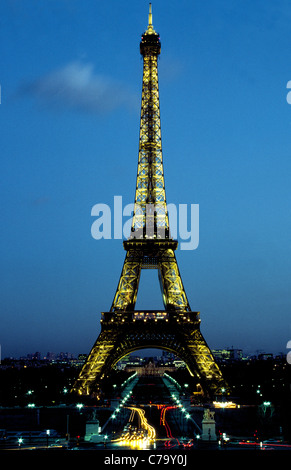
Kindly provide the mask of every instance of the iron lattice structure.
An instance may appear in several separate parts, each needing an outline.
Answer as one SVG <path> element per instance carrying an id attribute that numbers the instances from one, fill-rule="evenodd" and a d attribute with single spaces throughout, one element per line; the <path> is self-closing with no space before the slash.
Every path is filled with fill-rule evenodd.
<path id="1" fill-rule="evenodd" d="M 151 7 L 150 5 L 148 28 L 142 36 L 140 44 L 140 51 L 143 57 L 143 77 L 138 164 L 134 211 L 130 237 L 123 242 L 126 255 L 122 271 L 110 311 L 102 313 L 101 324 L 101 331 L 88 357 L 72 390 L 81 395 L 98 395 L 103 379 L 109 375 L 112 367 L 123 357 L 133 351 L 144 348 L 161 348 L 175 354 L 185 362 L 191 375 L 196 376 L 205 394 L 210 395 L 219 394 L 221 389 L 226 386 L 220 370 L 212 354 L 201 333 L 199 312 L 192 312 L 184 289 L 175 254 L 178 242 L 171 238 L 166 200 L 162 152 L 158 76 L 158 59 L 161 49 L 160 37 L 153 29 Z M 140 278 L 141 269 L 158 269 L 165 311 L 135 310 L 135 306 Z"/>

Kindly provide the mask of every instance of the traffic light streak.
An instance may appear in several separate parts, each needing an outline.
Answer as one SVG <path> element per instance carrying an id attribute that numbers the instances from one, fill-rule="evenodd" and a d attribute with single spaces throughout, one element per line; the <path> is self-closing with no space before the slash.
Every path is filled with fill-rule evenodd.
<path id="1" fill-rule="evenodd" d="M 172 434 L 170 427 L 166 419 L 166 412 L 169 410 L 178 408 L 175 406 L 166 406 L 161 409 L 160 420 L 160 424 L 164 426 L 166 430 L 167 436 L 170 439 L 166 441 L 164 445 L 167 447 L 173 447 L 177 445 L 177 444 L 171 441 L 176 440 L 179 446 L 180 444 L 180 443 L 178 439 L 173 437 Z"/>
<path id="2" fill-rule="evenodd" d="M 114 441 L 117 442 L 121 445 L 128 445 L 142 449 L 146 448 L 150 442 L 154 441 L 156 437 L 156 432 L 154 427 L 149 424 L 145 416 L 145 410 L 137 407 L 128 407 L 131 411 L 128 421 L 128 425 L 120 438 Z M 133 427 L 133 423 L 137 413 L 138 421 L 138 428 Z"/>

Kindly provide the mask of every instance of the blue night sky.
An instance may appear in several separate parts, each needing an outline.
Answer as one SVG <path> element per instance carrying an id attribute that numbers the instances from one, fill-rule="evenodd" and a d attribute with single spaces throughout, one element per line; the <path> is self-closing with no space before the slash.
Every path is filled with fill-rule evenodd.
<path id="1" fill-rule="evenodd" d="M 125 256 L 121 240 L 95 240 L 91 234 L 91 209 L 97 202 L 113 206 L 113 196 L 122 196 L 124 205 L 133 203 L 137 167 L 142 71 L 142 59 L 139 52 L 140 37 L 147 25 L 149 1 L 141 0 L 94 0 L 2 0 L 0 33 L 1 51 L 1 246 L 1 357 L 64 351 L 76 354 L 89 352 L 100 331 L 100 312 L 110 310 Z M 201 312 L 201 330 L 210 348 L 233 347 L 246 351 L 286 352 L 287 341 L 291 339 L 291 245 L 291 196 L 291 106 L 287 101 L 287 84 L 291 77 L 291 6 L 289 1 L 243 0 L 179 1 L 153 0 L 153 25 L 161 37 L 162 50 L 159 62 L 159 79 L 163 150 L 167 203 L 199 205 L 199 247 L 193 251 L 177 250 L 177 259 L 191 308 Z M 162 302 L 156 270 L 142 271 L 137 308 L 161 308 Z"/>

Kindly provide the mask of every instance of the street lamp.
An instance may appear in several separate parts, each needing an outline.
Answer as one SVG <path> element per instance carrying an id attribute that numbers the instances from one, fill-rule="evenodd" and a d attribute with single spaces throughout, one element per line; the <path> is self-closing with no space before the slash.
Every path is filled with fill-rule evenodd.
<path id="1" fill-rule="evenodd" d="M 198 446 L 200 438 L 200 436 L 198 433 L 196 436 L 197 442 L 197 446 Z"/>
<path id="2" fill-rule="evenodd" d="M 50 430 L 48 430 L 50 429 L 46 430 L 47 442 L 47 446 L 48 448 L 48 443 L 50 434 Z"/>

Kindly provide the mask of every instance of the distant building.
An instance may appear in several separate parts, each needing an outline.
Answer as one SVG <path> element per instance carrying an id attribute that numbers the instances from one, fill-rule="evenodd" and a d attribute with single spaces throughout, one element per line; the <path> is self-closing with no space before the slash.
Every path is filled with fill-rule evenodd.
<path id="1" fill-rule="evenodd" d="M 41 353 L 39 352 L 35 352 L 34 354 L 30 353 L 29 355 L 28 353 L 26 357 L 21 357 L 21 360 L 36 361 L 40 361 L 41 359 Z"/>
<path id="2" fill-rule="evenodd" d="M 273 359 L 273 354 L 271 353 L 262 353 L 258 355 L 258 359 L 260 360 L 264 360 Z"/>
<path id="3" fill-rule="evenodd" d="M 145 364 L 139 365 L 134 365 L 128 364 L 125 369 L 128 372 L 136 372 L 138 376 L 163 376 L 166 371 L 170 372 L 171 371 L 175 370 L 175 366 L 173 365 L 169 365 L 169 366 L 161 364 L 156 363 L 154 359 L 150 358 Z"/>
<path id="4" fill-rule="evenodd" d="M 47 352 L 47 355 L 43 358 L 48 361 L 52 361 L 56 360 L 56 354 L 52 352 Z"/>
<path id="5" fill-rule="evenodd" d="M 87 359 L 88 355 L 86 354 L 79 354 L 78 356 L 78 360 L 80 361 L 84 361 L 84 363 Z"/>
<path id="6" fill-rule="evenodd" d="M 233 348 L 229 349 L 213 349 L 212 352 L 216 360 L 224 361 L 241 360 L 243 357 L 243 351 L 240 349 L 236 349 Z"/>
<path id="7" fill-rule="evenodd" d="M 143 364 L 144 360 L 145 359 L 138 356 L 136 356 L 129 354 L 128 354 L 119 361 L 118 362 L 116 365 L 116 369 L 120 370 L 124 370 L 125 368 L 132 367 L 138 367 Z"/>

